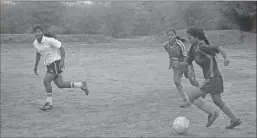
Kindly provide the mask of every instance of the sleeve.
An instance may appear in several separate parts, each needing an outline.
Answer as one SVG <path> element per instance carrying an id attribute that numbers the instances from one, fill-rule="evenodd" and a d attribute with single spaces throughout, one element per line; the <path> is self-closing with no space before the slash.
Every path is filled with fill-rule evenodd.
<path id="1" fill-rule="evenodd" d="M 61 48 L 62 44 L 60 41 L 54 38 L 48 38 L 48 44 L 56 48 Z"/>
<path id="2" fill-rule="evenodd" d="M 180 45 L 182 53 L 183 53 L 183 56 L 187 56 L 187 52 L 183 43 L 184 42 L 182 42 L 179 40 L 177 40 L 177 43 Z"/>
<path id="3" fill-rule="evenodd" d="M 199 44 L 199 49 L 204 52 L 209 53 L 214 53 L 212 54 L 216 53 L 220 53 L 219 52 L 218 48 L 221 46 L 217 46 L 209 45 L 201 44 L 200 46 Z"/>
<path id="4" fill-rule="evenodd" d="M 191 47 L 187 54 L 186 61 L 188 65 L 192 65 L 192 63 L 194 60 L 193 48 Z"/>

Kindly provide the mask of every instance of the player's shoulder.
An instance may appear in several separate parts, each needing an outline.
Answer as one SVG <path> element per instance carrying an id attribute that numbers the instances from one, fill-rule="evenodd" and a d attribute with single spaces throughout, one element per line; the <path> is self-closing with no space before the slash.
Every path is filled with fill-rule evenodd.
<path id="1" fill-rule="evenodd" d="M 46 36 L 44 36 L 44 39 L 47 41 L 51 41 L 55 40 L 55 38 Z"/>
<path id="2" fill-rule="evenodd" d="M 48 43 L 60 43 L 60 42 L 57 38 L 48 36 L 44 36 L 45 41 L 44 39 L 44 41 Z"/>
<path id="3" fill-rule="evenodd" d="M 212 47 L 214 45 L 208 45 L 203 42 L 200 42 L 199 47 L 200 48 Z"/>
<path id="4" fill-rule="evenodd" d="M 176 44 L 180 46 L 184 46 L 183 42 L 180 40 L 176 39 Z"/>
<path id="5" fill-rule="evenodd" d="M 33 44 L 34 47 L 38 42 L 37 41 L 37 39 L 35 39 L 32 44 Z"/>

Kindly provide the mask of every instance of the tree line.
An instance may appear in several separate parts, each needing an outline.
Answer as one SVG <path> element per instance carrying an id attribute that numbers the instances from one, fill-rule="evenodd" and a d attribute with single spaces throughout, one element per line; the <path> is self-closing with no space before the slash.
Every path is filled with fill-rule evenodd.
<path id="1" fill-rule="evenodd" d="M 185 29 L 191 27 L 200 27 L 207 30 L 220 30 L 239 29 L 243 31 L 252 31 L 256 29 L 256 1 L 211 1 L 205 2 L 201 1 L 195 2 L 191 1 L 183 2 L 174 1 L 168 2 L 141 1 L 135 2 L 120 2 L 116 1 L 94 2 L 91 4 L 86 4 L 82 2 L 63 2 L 59 1 L 51 2 L 31 2 L 19 2 L 1 1 L 1 34 L 19 34 L 30 33 L 32 27 L 36 24 L 43 24 L 48 31 L 59 34 L 87 34 L 92 35 L 101 34 L 118 38 L 132 36 L 142 36 L 153 35 L 163 31 L 167 28 Z"/>

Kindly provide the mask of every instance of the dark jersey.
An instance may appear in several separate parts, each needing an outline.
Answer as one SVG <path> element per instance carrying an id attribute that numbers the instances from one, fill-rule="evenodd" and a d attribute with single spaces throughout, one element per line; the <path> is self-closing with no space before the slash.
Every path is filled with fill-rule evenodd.
<path id="1" fill-rule="evenodd" d="M 173 58 L 179 58 L 177 59 L 181 62 L 183 62 L 185 58 L 187 53 L 184 45 L 181 41 L 176 39 L 176 41 L 174 45 L 171 45 L 169 41 L 165 42 L 164 45 L 165 50 L 168 52 L 169 56 L 170 59 L 173 60 Z"/>
<path id="2" fill-rule="evenodd" d="M 217 76 L 221 76 L 220 72 L 219 71 L 217 63 L 215 58 L 215 54 L 218 53 L 219 53 L 218 48 L 220 46 L 212 46 L 206 45 L 202 40 L 199 44 L 193 45 L 192 44 L 192 48 L 189 50 L 188 55 L 187 61 L 188 65 L 191 65 L 194 60 L 201 68 L 202 68 L 204 77 L 205 79 L 209 79 Z"/>

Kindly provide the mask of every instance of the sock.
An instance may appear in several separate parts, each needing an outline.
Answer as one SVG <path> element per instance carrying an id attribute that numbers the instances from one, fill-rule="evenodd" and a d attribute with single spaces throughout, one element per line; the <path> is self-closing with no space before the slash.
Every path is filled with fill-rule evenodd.
<path id="1" fill-rule="evenodd" d="M 47 93 L 47 95 L 46 102 L 48 102 L 51 106 L 53 104 L 52 99 L 52 93 Z"/>
<path id="2" fill-rule="evenodd" d="M 207 113 L 208 114 L 212 114 L 214 110 L 214 107 L 207 103 L 202 100 L 202 99 L 199 98 L 197 99 L 193 102 L 193 104 L 203 111 Z"/>
<path id="3" fill-rule="evenodd" d="M 71 82 L 71 87 L 74 88 L 81 88 L 83 85 L 83 83 L 81 82 Z"/>
<path id="4" fill-rule="evenodd" d="M 233 121 L 236 121 L 238 118 L 234 112 L 233 114 L 233 111 L 225 104 L 221 110 Z"/>
<path id="5" fill-rule="evenodd" d="M 185 100 L 189 100 L 187 94 L 183 91 L 181 90 L 183 89 L 178 89 L 179 93 L 183 100 L 184 101 Z"/>

